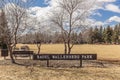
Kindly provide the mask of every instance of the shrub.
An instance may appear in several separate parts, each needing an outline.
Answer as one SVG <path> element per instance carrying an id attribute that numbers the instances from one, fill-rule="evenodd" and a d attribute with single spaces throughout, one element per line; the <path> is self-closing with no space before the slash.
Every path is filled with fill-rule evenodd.
<path id="1" fill-rule="evenodd" d="M 29 46 L 21 46 L 21 50 L 25 51 L 29 51 L 30 50 Z"/>

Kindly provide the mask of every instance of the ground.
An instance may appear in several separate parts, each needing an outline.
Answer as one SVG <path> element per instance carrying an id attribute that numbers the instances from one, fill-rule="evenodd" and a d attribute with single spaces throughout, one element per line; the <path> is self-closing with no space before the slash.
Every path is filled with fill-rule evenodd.
<path id="1" fill-rule="evenodd" d="M 17 63 L 21 63 L 19 65 L 17 64 L 12 64 L 11 65 L 10 60 L 4 60 L 0 61 L 0 80 L 119 80 L 120 78 L 120 64 L 116 63 L 111 63 L 106 61 L 88 61 L 84 61 L 83 67 L 81 69 L 79 66 L 78 61 L 51 61 L 51 66 L 53 67 L 46 67 L 46 62 L 44 61 L 39 61 L 25 60 L 16 60 Z M 65 64 L 70 66 L 64 66 Z M 101 66 L 101 62 L 104 64 L 102 65 Z M 61 63 L 58 65 L 56 64 Z M 40 63 L 42 64 L 39 64 Z"/>
<path id="2" fill-rule="evenodd" d="M 120 49 L 120 45 L 75 45 L 72 51 L 72 53 L 97 53 L 98 57 L 98 60 L 92 61 L 83 61 L 83 66 L 81 69 L 79 66 L 79 61 L 61 61 L 55 60 L 57 61 L 50 61 L 50 67 L 46 67 L 46 61 L 35 61 L 24 58 L 23 59 L 19 58 L 16 61 L 17 64 L 13 64 L 11 63 L 9 58 L 6 59 L 8 60 L 3 60 L 5 59 L 0 57 L 0 80 L 120 80 L 120 55 L 119 51 Z M 60 44 L 52 44 L 50 45 L 42 45 L 41 53 L 46 53 L 48 52 L 51 53 L 62 53 L 63 46 Z M 34 51 L 35 53 L 36 51 L 35 45 L 28 45 L 32 51 L 33 49 Z M 19 47 L 24 44 L 20 44 L 22 45 L 18 45 L 18 47 Z"/>

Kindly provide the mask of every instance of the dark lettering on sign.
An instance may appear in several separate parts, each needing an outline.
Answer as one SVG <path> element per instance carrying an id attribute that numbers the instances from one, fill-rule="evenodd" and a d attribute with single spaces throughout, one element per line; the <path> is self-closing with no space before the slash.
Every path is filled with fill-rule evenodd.
<path id="1" fill-rule="evenodd" d="M 33 57 L 34 60 L 96 60 L 97 58 L 97 54 L 34 54 Z"/>

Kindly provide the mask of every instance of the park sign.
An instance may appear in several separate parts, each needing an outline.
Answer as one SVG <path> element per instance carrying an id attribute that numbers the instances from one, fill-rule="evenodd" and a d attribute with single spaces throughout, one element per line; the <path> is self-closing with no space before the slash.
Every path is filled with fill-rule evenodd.
<path id="1" fill-rule="evenodd" d="M 34 54 L 33 56 L 33 60 L 96 60 L 97 58 L 97 54 Z"/>
<path id="2" fill-rule="evenodd" d="M 80 60 L 80 67 L 82 67 L 82 60 L 96 60 L 97 58 L 97 54 L 34 54 L 33 56 L 33 60 L 47 60 L 47 67 L 49 67 L 49 60 Z"/>

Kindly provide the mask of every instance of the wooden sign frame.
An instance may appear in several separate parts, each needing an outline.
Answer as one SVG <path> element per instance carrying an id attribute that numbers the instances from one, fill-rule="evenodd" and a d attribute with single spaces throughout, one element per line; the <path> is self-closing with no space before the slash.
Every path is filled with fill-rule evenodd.
<path id="1" fill-rule="evenodd" d="M 47 60 L 47 67 L 49 67 L 49 60 L 80 60 L 80 67 L 82 67 L 82 60 L 97 60 L 97 54 L 34 54 L 33 56 L 33 60 Z"/>

